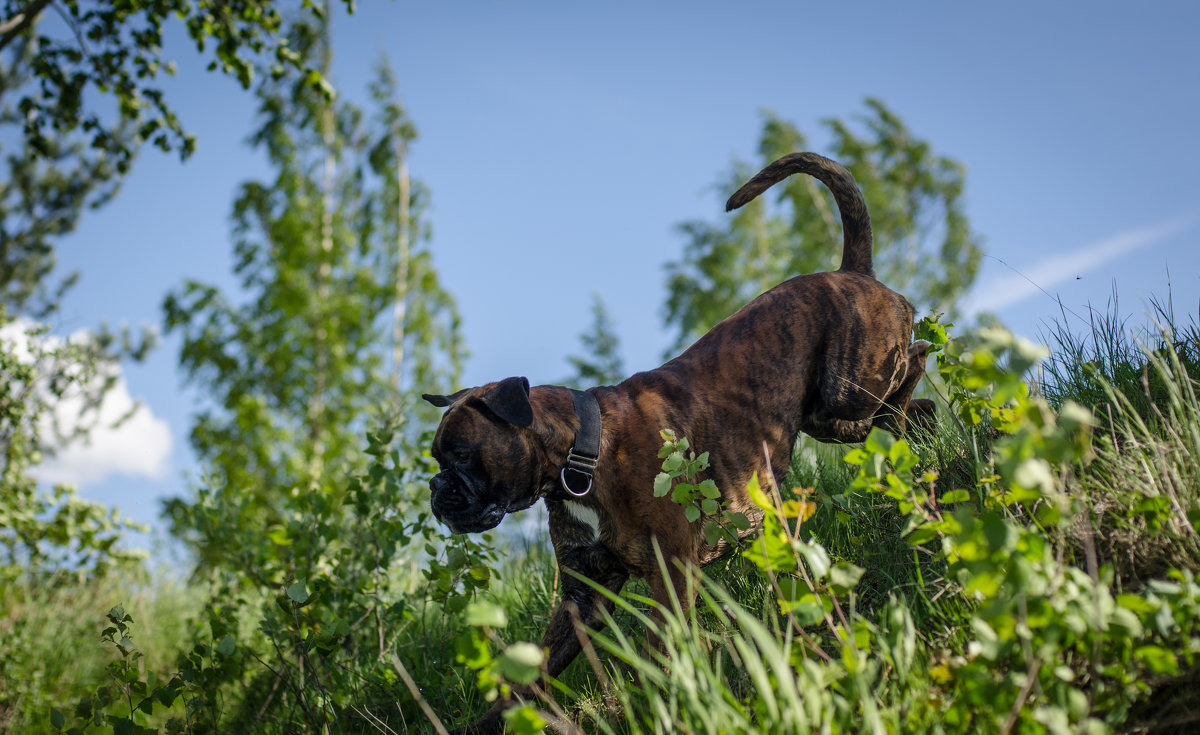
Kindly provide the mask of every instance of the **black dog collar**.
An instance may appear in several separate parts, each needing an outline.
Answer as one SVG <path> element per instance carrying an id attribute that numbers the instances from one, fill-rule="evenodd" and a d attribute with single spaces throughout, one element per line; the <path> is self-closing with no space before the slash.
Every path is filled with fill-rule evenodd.
<path id="1" fill-rule="evenodd" d="M 567 457 L 566 465 L 560 473 L 561 486 L 566 493 L 577 498 L 587 495 L 592 486 L 593 474 L 597 465 L 600 451 L 601 419 L 598 402 L 592 393 L 572 389 L 574 409 L 580 420 L 580 427 Z"/>

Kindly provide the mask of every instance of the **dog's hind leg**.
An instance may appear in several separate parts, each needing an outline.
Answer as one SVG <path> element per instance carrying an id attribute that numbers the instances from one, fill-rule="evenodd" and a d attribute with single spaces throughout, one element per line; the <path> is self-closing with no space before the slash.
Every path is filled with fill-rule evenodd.
<path id="1" fill-rule="evenodd" d="M 816 404 L 802 422 L 801 430 L 820 441 L 834 443 L 854 443 L 863 441 L 875 426 L 896 434 L 902 434 L 907 426 L 905 418 L 912 393 L 924 372 L 929 343 L 919 339 L 911 344 L 901 358 L 898 346 L 890 351 L 885 359 L 878 364 L 857 366 L 861 375 L 857 381 L 831 369 L 822 382 L 822 393 Z M 846 362 L 838 361 L 833 366 L 840 367 Z"/>
<path id="2" fill-rule="evenodd" d="M 899 436 L 906 432 L 908 419 L 912 417 L 918 425 L 927 426 L 932 423 L 932 402 L 926 401 L 911 402 L 911 396 L 925 371 L 928 350 L 930 343 L 924 340 L 917 340 L 910 344 L 907 351 L 907 362 L 905 375 L 902 381 L 887 397 L 873 419 L 872 425 Z"/>
<path id="3" fill-rule="evenodd" d="M 871 430 L 874 418 L 885 398 L 893 393 L 907 375 L 907 356 L 899 344 L 887 350 L 866 349 L 856 340 L 844 340 L 832 346 L 824 361 L 817 385 L 819 392 L 802 416 L 800 429 L 820 441 L 835 443 L 851 443 L 863 441 Z"/>

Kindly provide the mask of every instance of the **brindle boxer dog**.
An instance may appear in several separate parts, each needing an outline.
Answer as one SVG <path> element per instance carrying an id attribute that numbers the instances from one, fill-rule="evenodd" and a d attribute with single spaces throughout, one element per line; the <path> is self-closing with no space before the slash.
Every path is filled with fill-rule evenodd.
<path id="1" fill-rule="evenodd" d="M 549 529 L 559 567 L 578 573 L 617 593 L 631 574 L 649 579 L 654 600 L 666 606 L 672 591 L 687 606 L 686 576 L 670 561 L 702 566 L 719 557 L 729 545 L 707 546 L 700 521 L 688 523 L 682 506 L 652 493 L 653 480 L 660 469 L 661 429 L 671 429 L 711 456 L 709 475 L 721 491 L 724 507 L 761 521 L 745 491 L 752 474 L 785 476 L 799 431 L 826 442 L 859 442 L 876 426 L 903 433 L 912 393 L 925 368 L 927 341 L 910 342 L 915 310 L 905 298 L 875 280 L 872 265 L 872 236 L 866 204 L 850 173 L 835 162 L 813 153 L 796 153 L 768 165 L 729 199 L 726 210 L 737 209 L 792 173 L 804 173 L 819 179 L 833 192 L 842 218 L 845 245 L 839 271 L 796 276 L 759 296 L 663 366 L 579 395 L 562 386 L 530 386 L 524 377 L 513 377 L 446 396 L 424 395 L 435 406 L 447 407 L 432 443 L 432 453 L 442 470 L 430 481 L 432 511 L 453 533 L 480 532 L 495 527 L 507 513 L 523 510 L 545 497 L 549 511 Z M 562 575 L 563 595 L 540 644 L 549 651 L 545 674 L 556 677 L 582 649 L 572 627 L 574 614 L 584 625 L 598 627 L 607 598 L 571 575 Z M 575 444 L 596 425 L 589 393 L 599 407 L 599 452 L 592 463 Z M 467 728 L 471 732 L 501 732 L 503 702 Z M 654 541 L 669 564 L 665 576 L 656 560 Z M 592 470 L 590 492 L 581 480 Z M 932 406 L 913 406 L 922 415 Z"/>

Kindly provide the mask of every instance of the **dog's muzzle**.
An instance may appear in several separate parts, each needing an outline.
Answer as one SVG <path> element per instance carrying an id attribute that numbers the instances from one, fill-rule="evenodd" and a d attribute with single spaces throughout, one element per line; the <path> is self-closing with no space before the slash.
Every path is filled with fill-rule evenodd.
<path id="1" fill-rule="evenodd" d="M 451 532 L 457 534 L 482 532 L 495 527 L 500 523 L 507 511 L 506 505 L 499 503 L 482 501 L 472 490 L 474 485 L 457 470 L 445 470 L 430 478 L 431 500 L 431 508 L 436 519 L 447 526 Z"/>

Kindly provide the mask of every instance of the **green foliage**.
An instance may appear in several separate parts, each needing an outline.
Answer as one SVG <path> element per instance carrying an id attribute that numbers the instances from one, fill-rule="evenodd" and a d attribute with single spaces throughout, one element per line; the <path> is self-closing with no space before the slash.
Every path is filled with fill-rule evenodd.
<path id="1" fill-rule="evenodd" d="M 1190 480 L 1189 439 L 1200 424 L 1194 386 L 1179 358 L 1151 361 L 1163 384 L 1176 386 L 1160 409 L 1169 418 L 1152 426 L 1125 408 L 1115 418 L 1125 429 L 1110 445 L 1102 435 L 1093 438 L 1091 413 L 1068 401 L 1057 412 L 1019 379 L 1036 361 L 1036 350 L 1000 330 L 984 331 L 967 346 L 948 340 L 940 372 L 948 393 L 963 419 L 964 451 L 973 447 L 967 416 L 995 430 L 990 446 L 967 456 L 977 464 L 966 487 L 958 484 L 928 438 L 898 439 L 878 430 L 845 457 L 856 472 L 849 493 L 882 499 L 902 521 L 899 531 L 915 555 L 932 556 L 938 564 L 914 566 L 912 580 L 878 595 L 863 586 L 880 583 L 871 572 L 836 554 L 814 534 L 837 529 L 837 524 L 811 522 L 794 499 L 791 510 L 775 488 L 751 483 L 750 495 L 765 517 L 762 532 L 744 553 L 766 580 L 767 608 L 751 597 L 733 598 L 726 586 L 701 574 L 697 609 L 666 608 L 658 619 L 617 597 L 617 609 L 651 631 L 663 648 L 648 655 L 617 625 L 592 637 L 595 647 L 610 656 L 606 700 L 586 699 L 577 704 L 581 715 L 600 732 L 726 731 L 733 732 L 889 731 L 950 732 L 1101 732 L 1139 728 L 1148 722 L 1194 723 L 1184 692 L 1200 666 L 1200 589 L 1194 570 L 1200 555 L 1188 545 L 1173 558 L 1183 563 L 1152 578 L 1119 575 L 1121 551 L 1097 545 L 1113 520 L 1097 507 L 1123 497 L 1137 519 L 1158 524 L 1142 540 L 1170 527 L 1176 539 L 1195 534 L 1200 521 L 1200 485 Z M 1151 450 L 1150 440 L 1171 466 L 1164 485 L 1134 483 L 1113 460 Z M 936 581 L 922 576 L 940 568 L 945 577 Z"/>
<path id="2" fill-rule="evenodd" d="M 1087 473 L 1079 478 L 1098 520 L 1090 538 L 1101 556 L 1112 559 L 1118 578 L 1136 582 L 1178 568 L 1200 573 L 1200 536 L 1192 531 L 1200 514 L 1200 471 L 1191 459 L 1200 453 L 1197 419 L 1200 413 L 1196 382 L 1200 377 L 1200 335 L 1194 321 L 1185 326 L 1175 324 L 1170 307 L 1155 301 L 1154 327 L 1134 330 L 1117 320 L 1115 296 L 1108 314 L 1092 313 L 1089 332 L 1074 336 L 1060 325 L 1054 330 L 1055 348 L 1044 373 L 1042 390 L 1051 404 L 1061 404 L 1073 397 L 1095 410 L 1097 421 L 1095 433 L 1096 456 Z"/>
<path id="3" fill-rule="evenodd" d="M 336 496 L 341 477 L 363 467 L 356 445 L 367 420 L 399 422 L 409 449 L 433 419 L 435 409 L 413 398 L 417 390 L 448 392 L 457 378 L 462 354 L 455 303 L 439 284 L 420 214 L 428 195 L 419 186 L 405 201 L 413 215 L 401 223 L 399 167 L 415 132 L 395 97 L 395 79 L 384 64 L 371 88 L 377 109 L 372 119 L 348 102 L 335 107 L 296 73 L 267 80 L 259 88 L 262 124 L 251 140 L 265 150 L 278 175 L 272 182 L 246 182 L 233 208 L 236 272 L 247 298 L 236 300 L 210 285 L 189 281 L 164 299 L 167 328 L 184 336 L 179 360 L 191 383 L 204 388 L 209 400 L 197 416 L 190 439 L 200 461 L 211 473 L 208 504 L 221 507 L 226 522 L 249 527 L 286 527 L 288 520 L 281 510 L 288 493 L 316 490 Z M 205 563 L 213 563 L 225 548 L 212 539 L 209 526 L 188 515 L 188 502 L 176 498 L 168 507 L 176 530 L 199 550 Z M 304 60 L 329 56 L 323 28 L 296 27 L 295 48 Z M 404 260 L 403 292 L 397 292 L 398 261 Z M 403 354 L 403 364 L 388 364 L 389 354 Z M 417 245 L 399 253 L 400 238 Z"/>
<path id="4" fill-rule="evenodd" d="M 120 604 L 109 610 L 106 616 L 109 623 L 99 637 L 119 655 L 106 667 L 109 681 L 87 696 L 80 699 L 73 711 L 74 726 L 64 731 L 70 735 L 79 735 L 90 729 L 100 728 L 115 735 L 147 735 L 160 732 L 158 728 L 144 725 L 157 707 L 170 709 L 184 693 L 186 686 L 184 680 L 177 674 L 161 685 L 152 671 L 145 676 L 140 662 L 144 655 L 136 647 L 132 638 L 133 619 Z M 50 708 L 50 725 L 61 734 L 68 721 L 66 715 L 56 708 Z M 185 722 L 179 719 L 171 719 L 166 723 L 165 732 L 170 733 L 184 732 Z"/>
<path id="5" fill-rule="evenodd" d="M 1126 719 L 1130 698 L 1146 692 L 1159 675 L 1178 673 L 1173 650 L 1200 652 L 1200 633 L 1192 607 L 1197 588 L 1190 570 L 1171 571 L 1174 582 L 1162 586 L 1178 596 L 1166 623 L 1151 631 L 1137 615 L 1163 612 L 1153 584 L 1146 593 L 1113 594 L 1113 567 L 1098 562 L 1094 548 L 1077 549 L 1072 531 L 1092 515 L 1085 501 L 1066 490 L 1077 473 L 1084 473 L 1093 455 L 1090 412 L 1068 401 L 1055 414 L 1043 398 L 1031 395 L 1018 376 L 1036 362 L 1036 350 L 999 330 L 985 330 L 968 350 L 949 343 L 938 367 L 964 420 L 989 415 L 1001 432 L 988 459 L 985 481 L 975 488 L 950 490 L 937 499 L 913 482 L 912 469 L 919 462 L 904 441 L 874 432 L 862 449 L 851 451 L 846 460 L 860 467 L 856 486 L 894 498 L 909 520 L 909 544 L 937 542 L 963 595 L 974 603 L 966 621 L 971 634 L 964 652 L 948 654 L 929 674 L 941 679 L 949 696 L 946 723 L 955 729 L 979 727 L 1007 732 L 1014 727 L 1099 731 Z M 1087 680 L 1087 693 L 1078 688 L 1081 680 Z"/>
<path id="6" fill-rule="evenodd" d="M 657 455 L 663 460 L 662 471 L 654 478 L 653 489 L 655 497 L 662 497 L 670 493 L 672 501 L 684 507 L 685 516 L 689 523 L 697 522 L 701 517 L 705 517 L 704 531 L 706 542 L 714 546 L 723 539 L 736 545 L 740 532 L 750 529 L 750 523 L 745 514 L 721 508 L 721 492 L 711 479 L 700 479 L 700 475 L 708 468 L 708 452 L 698 455 L 689 449 L 690 445 L 686 437 L 677 438 L 672 430 L 664 429 L 659 433 L 664 443 Z"/>
<path id="7" fill-rule="evenodd" d="M 492 645 L 499 643 L 494 631 L 505 627 L 508 622 L 504 609 L 492 603 L 479 602 L 467 607 L 464 618 L 468 628 L 459 638 L 456 645 L 456 660 L 476 673 L 476 684 L 486 702 L 493 702 L 499 697 L 507 698 L 511 695 L 513 685 L 528 686 L 541 676 L 544 663 L 544 651 L 532 643 L 518 642 L 507 646 L 497 655 L 492 654 Z M 531 704 L 524 704 L 504 716 L 516 731 L 539 732 L 546 724 Z"/>
<path id="8" fill-rule="evenodd" d="M 66 134 L 44 137 L 35 144 L 26 138 L 7 135 L 0 149 L 5 149 L 5 185 L 0 191 L 0 225 L 3 229 L 3 244 L 0 248 L 0 303 L 12 314 L 26 313 L 43 320 L 59 303 L 62 295 L 77 279 L 77 274 L 69 275 L 53 287 L 47 281 L 55 264 L 54 239 L 73 230 L 84 209 L 102 206 L 116 194 L 120 175 L 109 156 Z M 22 88 L 33 83 L 34 75 L 30 67 L 34 63 L 36 45 L 26 36 L 14 40 L 8 52 L 0 55 L 0 131 L 10 131 L 25 125 L 25 116 L 3 92 Z"/>
<path id="9" fill-rule="evenodd" d="M 48 492 L 40 488 L 32 472 L 52 446 L 83 438 L 98 420 L 96 409 L 111 384 L 106 378 L 107 365 L 93 340 L 60 341 L 48 336 L 46 327 L 19 320 L 10 322 L 0 305 L 0 411 L 0 600 L 11 585 L 31 581 L 50 583 L 62 574 L 81 578 L 101 577 L 113 567 L 136 562 L 142 555 L 118 546 L 123 530 L 141 528 L 119 517 L 115 511 L 79 498 L 70 486 L 57 486 Z M 80 402 L 79 419 L 69 431 L 58 424 L 55 408 L 68 396 Z"/>
<path id="10" fill-rule="evenodd" d="M 187 618 L 195 612 L 199 598 L 195 590 L 183 586 L 159 571 L 148 576 L 145 569 L 114 570 L 102 577 L 81 578 L 74 574 L 59 574 L 55 579 L 2 585 L 0 597 L 0 728 L 7 732 L 32 734 L 54 732 L 47 714 L 55 707 L 70 719 L 83 697 L 92 698 L 98 688 L 116 685 L 109 672 L 117 651 L 110 643 L 100 644 L 97 633 L 111 625 L 104 612 L 124 601 L 125 610 L 140 621 L 152 621 L 138 628 L 138 648 L 146 654 L 136 662 L 143 672 L 144 683 L 154 673 L 156 685 L 170 679 L 159 674 L 171 671 L 188 632 Z"/>
<path id="11" fill-rule="evenodd" d="M 0 445 L 0 721 L 28 725 L 34 711 L 41 718 L 62 685 L 42 675 L 69 660 L 78 664 L 63 672 L 82 681 L 90 669 L 81 665 L 86 658 L 69 649 L 74 623 L 55 619 L 58 615 L 81 613 L 75 602 L 90 588 L 119 588 L 142 571 L 143 552 L 121 546 L 124 531 L 146 529 L 119 516 L 116 510 L 80 498 L 71 486 L 40 487 L 33 471 L 48 453 L 73 441 L 82 441 L 99 422 L 99 406 L 114 381 L 107 345 L 89 337 L 61 340 L 49 335 L 46 327 L 22 319 L 9 320 L 4 304 L 0 304 Z M 47 626 L 46 613 L 54 623 Z"/>
<path id="12" fill-rule="evenodd" d="M 428 584 L 428 598 L 451 614 L 457 614 L 463 611 L 478 592 L 489 588 L 494 572 L 492 566 L 498 557 L 492 546 L 492 534 L 484 534 L 477 539 L 463 533 L 445 540 L 441 545 L 444 550 L 445 561 L 439 551 L 439 545 L 432 542 L 427 543 L 424 549 L 429 558 L 428 565 L 421 571 Z"/>
<path id="13" fill-rule="evenodd" d="M 608 385 L 618 383 L 625 378 L 623 363 L 619 353 L 619 340 L 615 332 L 607 310 L 599 294 L 593 293 L 592 313 L 593 319 L 590 330 L 581 334 L 580 339 L 585 354 L 581 356 L 568 356 L 568 361 L 575 370 L 575 374 L 562 382 L 582 389 L 599 385 Z"/>
<path id="14" fill-rule="evenodd" d="M 673 605 L 652 615 L 638 585 L 615 598 L 616 612 L 605 631 L 591 634 L 582 660 L 550 684 L 558 699 L 546 695 L 513 710 L 506 722 L 516 732 L 533 732 L 565 715 L 587 731 L 607 733 L 724 732 L 1134 732 L 1154 722 L 1192 723 L 1188 688 L 1200 667 L 1200 550 L 1187 542 L 1200 524 L 1200 484 L 1194 480 L 1200 405 L 1183 365 L 1167 353 L 1150 363 L 1168 389 L 1161 422 L 1140 421 L 1136 410 L 1114 409 L 1113 430 L 1093 434 L 1091 414 L 1067 402 L 1057 412 L 1013 370 L 1029 370 L 1033 350 L 1013 337 L 991 330 L 962 345 L 947 341 L 940 377 L 949 401 L 974 406 L 981 423 L 944 422 L 935 433 L 899 439 L 878 431 L 829 468 L 801 454 L 791 475 L 816 487 L 791 498 L 755 478 L 749 495 L 764 517 L 762 531 L 720 578 L 696 572 L 696 606 Z M 421 731 L 423 721 L 467 721 L 516 686 L 539 679 L 543 652 L 525 641 L 539 634 L 554 594 L 548 556 L 509 557 L 446 545 L 415 506 L 393 507 L 398 499 L 411 499 L 432 468 L 429 458 L 407 459 L 386 431 L 368 437 L 369 467 L 343 495 L 354 510 L 334 528 L 328 505 L 302 495 L 288 502 L 297 526 L 226 541 L 245 550 L 221 576 L 228 580 L 201 622 L 209 634 L 175 671 L 185 688 L 172 707 L 133 716 L 140 727 L 159 727 L 186 712 L 191 732 L 261 730 Z M 704 499 L 701 454 L 668 434 L 663 454 L 667 493 L 686 483 L 688 508 Z M 1164 535 L 1173 550 L 1130 567 L 1128 548 L 1114 544 L 1111 533 L 1132 528 L 1144 547 Z M 421 571 L 422 584 L 384 570 L 399 563 Z M 131 712 L 129 695 L 105 705 L 114 717 Z M 143 676 L 148 692 L 175 678 Z M 875 563 L 877 544 L 901 558 Z M 449 587 L 465 601 L 448 615 Z M 640 639 L 644 629 L 660 644 L 648 651 Z M 477 568 L 487 568 L 488 584 L 475 586 Z M 395 677 L 401 671 L 413 681 L 402 691 Z"/>
<path id="15" fill-rule="evenodd" d="M 321 491 L 294 494 L 287 503 L 287 526 L 258 529 L 240 528 L 234 541 L 239 544 L 228 568 L 215 575 L 216 587 L 206 608 L 207 628 L 192 663 L 196 678 L 206 679 L 204 704 L 214 725 L 248 716 L 250 712 L 221 712 L 220 687 L 246 676 L 272 682 L 275 695 L 255 704 L 271 719 L 284 723 L 294 716 L 309 722 L 331 722 L 349 705 L 362 683 L 357 677 L 376 669 L 391 639 L 412 617 L 385 570 L 417 539 L 430 535 L 423 514 L 406 521 L 412 510 L 397 502 L 397 497 L 412 497 L 414 468 L 400 464 L 398 453 L 389 446 L 394 435 L 386 430 L 367 437 L 371 462 L 365 474 L 352 480 L 341 495 Z M 219 654 L 218 667 L 205 667 L 204 656 L 211 650 Z M 239 622 L 248 615 L 258 635 L 250 635 Z M 219 504 L 204 509 L 219 512 Z"/>
<path id="16" fill-rule="evenodd" d="M 283 16 L 269 0 L 245 0 L 231 5 L 207 1 L 181 2 L 174 0 L 133 0 L 118 3 L 92 2 L 57 3 L 52 0 L 6 0 L 0 13 L 0 53 L 14 45 L 31 44 L 33 51 L 29 84 L 10 88 L 19 95 L 17 106 L 25 120 L 24 134 L 36 149 L 55 136 L 82 129 L 91 148 L 104 150 L 121 170 L 126 169 L 135 150 L 144 141 L 165 150 L 178 149 L 184 157 L 194 150 L 195 140 L 186 133 L 156 84 L 161 75 L 174 75 L 175 64 L 160 57 L 166 25 L 180 22 L 201 54 L 211 49 L 209 68 L 234 76 L 244 89 L 252 84 L 255 58 L 269 58 L 273 75 L 300 68 L 312 87 L 325 87 L 322 73 L 302 65 L 303 57 L 289 46 Z M 42 15 L 52 8 L 65 21 L 66 29 L 38 27 Z M 115 102 L 118 115 L 115 124 L 103 108 L 95 109 L 93 99 Z M 323 17 L 328 4 L 305 3 L 313 17 Z"/>
<path id="17" fill-rule="evenodd" d="M 84 210 L 101 206 L 114 197 L 138 150 L 147 143 L 188 156 L 195 148 L 195 138 L 185 131 L 158 84 L 162 75 L 174 75 L 175 63 L 162 58 L 163 35 L 174 22 L 185 27 L 197 50 L 210 56 L 209 68 L 235 77 L 244 89 L 250 87 L 254 59 L 270 59 L 274 75 L 303 66 L 302 58 L 289 43 L 286 22 L 271 0 L 241 0 L 233 4 L 206 0 L 130 0 L 123 2 L 32 0 L 6 0 L 0 4 L 0 121 L 7 174 L 0 196 L 0 301 L 13 313 L 25 313 L 42 320 L 55 308 L 79 274 L 69 274 L 54 286 L 47 282 L 55 263 L 54 239 L 73 230 Z M 319 72 L 304 67 L 314 87 L 328 92 L 328 85 Z M 319 17 L 326 9 L 320 3 L 306 3 L 307 12 Z"/>
<path id="18" fill-rule="evenodd" d="M 108 687 L 89 695 L 92 705 L 85 717 L 127 718 L 139 727 L 163 727 L 165 732 L 287 731 L 345 727 L 350 722 L 356 730 L 395 707 L 396 675 L 387 662 L 412 638 L 427 634 L 432 616 L 462 610 L 492 579 L 495 556 L 483 542 L 440 546 L 442 539 L 425 510 L 416 505 L 434 464 L 427 455 L 411 461 L 400 456 L 398 433 L 385 429 L 369 433 L 365 450 L 370 464 L 338 492 L 289 493 L 282 509 L 290 520 L 286 525 L 255 528 L 228 523 L 223 514 L 236 512 L 204 492 L 191 512 L 229 550 L 222 565 L 197 579 L 208 591 L 187 645 L 168 674 L 137 670 L 127 628 L 110 619 L 116 632 L 105 631 L 120 658 L 110 668 L 129 686 L 117 696 Z M 518 682 L 525 649 L 517 648 L 498 659 L 498 674 Z M 429 568 L 424 585 L 394 570 L 419 559 Z M 135 712 L 150 714 L 150 699 L 166 708 L 149 719 Z"/>
<path id="19" fill-rule="evenodd" d="M 859 120 L 866 131 L 861 134 L 843 120 L 829 119 L 822 122 L 834 139 L 828 154 L 851 171 L 865 195 L 875 237 L 875 267 L 879 280 L 907 296 L 922 311 L 951 312 L 974 280 L 982 255 L 979 236 L 972 232 L 962 207 L 966 172 L 960 163 L 934 153 L 930 144 L 918 138 L 879 100 L 867 99 L 868 114 Z M 679 227 L 687 241 L 682 261 L 668 265 L 668 298 L 664 308 L 666 322 L 679 328 L 678 345 L 689 343 L 754 297 L 792 275 L 837 269 L 842 253 L 840 222 L 832 196 L 812 177 L 794 176 L 777 186 L 779 206 L 773 206 L 768 197 L 761 197 L 732 215 L 727 223 L 685 222 Z M 719 189 L 727 195 L 746 181 L 754 171 L 784 155 L 809 148 L 804 135 L 790 123 L 768 113 L 759 139 L 760 166 L 737 165 L 722 179 Z"/>
<path id="20" fill-rule="evenodd" d="M 168 328 L 183 333 L 180 362 L 192 383 L 206 389 L 207 401 L 193 428 L 191 440 L 207 472 L 189 499 L 176 499 L 168 506 L 175 529 L 200 555 L 194 581 L 206 589 L 205 602 L 174 668 L 184 689 L 168 715 L 189 732 L 336 730 L 388 717 L 397 696 L 397 671 L 387 663 L 414 628 L 427 632 L 435 614 L 459 613 L 494 577 L 489 537 L 444 540 L 424 507 L 433 461 L 415 447 L 428 444 L 431 410 L 415 406 L 414 389 L 449 391 L 461 360 L 457 313 L 434 272 L 421 213 L 428 194 L 420 187 L 410 190 L 403 158 L 416 133 L 396 98 L 395 79 L 384 63 L 370 89 L 376 108 L 370 116 L 350 104 L 334 104 L 295 69 L 267 76 L 259 88 L 262 124 L 251 140 L 265 150 L 277 173 L 272 182 L 247 182 L 234 205 L 235 258 L 243 293 L 235 299 L 206 284 L 188 282 L 164 301 Z M 289 40 L 301 63 L 329 69 L 327 28 L 297 24 Z"/>

